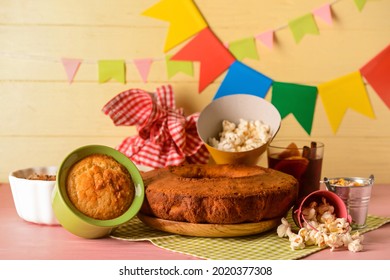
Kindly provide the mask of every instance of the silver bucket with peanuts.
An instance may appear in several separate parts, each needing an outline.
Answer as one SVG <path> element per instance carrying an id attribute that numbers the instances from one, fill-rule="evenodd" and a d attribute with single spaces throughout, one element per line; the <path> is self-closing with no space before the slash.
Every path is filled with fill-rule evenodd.
<path id="1" fill-rule="evenodd" d="M 371 175 L 367 178 L 357 177 L 347 177 L 329 178 L 329 179 L 325 177 L 323 183 L 325 183 L 327 190 L 328 190 L 336 194 L 343 200 L 347 207 L 348 212 L 352 219 L 351 225 L 353 229 L 358 229 L 366 227 L 366 222 L 368 211 L 369 202 L 370 200 L 372 187 L 374 183 L 374 177 L 375 176 Z"/>

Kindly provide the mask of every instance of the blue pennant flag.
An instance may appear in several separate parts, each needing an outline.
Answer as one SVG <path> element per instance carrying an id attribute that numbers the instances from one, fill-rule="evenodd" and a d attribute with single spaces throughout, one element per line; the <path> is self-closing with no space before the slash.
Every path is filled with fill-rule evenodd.
<path id="1" fill-rule="evenodd" d="M 216 94 L 213 99 L 215 100 L 220 97 L 238 93 L 251 94 L 263 98 L 265 97 L 272 84 L 272 79 L 251 68 L 239 61 L 235 61 L 229 68 L 227 73 L 218 90 Z"/>

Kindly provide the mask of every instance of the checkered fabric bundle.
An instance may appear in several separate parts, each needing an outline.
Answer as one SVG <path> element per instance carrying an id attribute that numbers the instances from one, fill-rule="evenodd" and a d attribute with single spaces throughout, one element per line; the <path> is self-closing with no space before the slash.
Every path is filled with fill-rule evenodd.
<path id="1" fill-rule="evenodd" d="M 209 154 L 206 148 L 197 133 L 196 123 L 200 113 L 198 113 L 185 117 L 182 108 L 176 108 L 172 87 L 170 85 L 157 88 L 155 93 L 150 93 L 140 89 L 131 89 L 120 93 L 111 100 L 103 107 L 102 111 L 111 118 L 116 126 L 136 126 L 138 135 L 126 138 L 117 148 L 117 149 L 131 159 L 135 164 L 155 168 L 178 165 L 185 163 L 194 163 L 203 164 L 208 162 Z"/>

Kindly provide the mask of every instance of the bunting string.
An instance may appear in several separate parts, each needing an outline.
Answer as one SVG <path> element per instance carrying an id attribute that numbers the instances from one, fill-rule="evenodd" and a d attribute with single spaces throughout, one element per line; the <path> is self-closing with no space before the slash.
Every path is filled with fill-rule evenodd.
<path id="1" fill-rule="evenodd" d="M 72 58 L 62 57 L 63 58 L 50 57 L 41 55 L 14 53 L 0 51 L 0 56 L 7 58 L 29 60 L 43 61 L 46 62 L 62 63 L 68 78 L 69 83 L 72 83 L 76 75 L 78 67 L 75 70 L 74 74 L 70 76 L 68 67 L 72 68 L 74 65 L 66 62 L 68 59 L 73 60 L 80 60 L 79 68 L 83 64 L 98 64 L 99 59 Z M 168 56 L 163 57 L 123 59 L 126 65 L 134 65 L 141 74 L 143 82 L 147 82 L 148 71 L 143 67 L 139 68 L 138 65 L 143 64 L 141 60 L 149 61 L 150 65 L 148 69 L 150 70 L 152 65 L 154 62 L 165 61 L 168 75 L 168 79 L 172 77 L 176 74 L 181 72 L 191 76 L 193 75 L 193 71 L 183 70 L 183 69 L 188 69 L 188 65 L 183 67 L 180 62 L 176 63 L 169 63 Z M 254 35 L 254 38 L 262 43 L 269 48 L 272 49 L 274 44 L 274 33 L 280 31 L 289 27 L 289 24 L 284 24 L 280 26 Z M 319 18 L 331 24 L 331 7 L 342 0 L 336 0 L 325 4 L 312 11 Z M 192 1 L 164 0 L 167 4 L 167 9 L 171 11 L 179 11 L 182 15 L 182 11 L 187 9 L 189 5 L 177 5 L 177 3 L 181 3 L 190 2 L 190 11 L 196 10 L 196 7 Z M 223 44 L 227 47 L 232 45 L 236 45 L 236 48 L 248 51 L 248 39 L 238 39 L 234 42 L 226 42 Z M 353 0 L 359 11 L 362 10 L 367 0 Z M 177 36 L 175 32 L 171 32 L 171 37 Z M 143 15 L 153 15 L 144 11 Z M 184 17 L 188 23 L 188 18 Z M 247 47 L 244 46 L 246 41 Z M 206 26 L 208 24 L 204 22 Z"/>
<path id="2" fill-rule="evenodd" d="M 193 62 L 198 62 L 200 66 L 198 93 L 204 90 L 223 73 L 227 72 L 216 93 L 214 99 L 239 92 L 243 92 L 264 98 L 271 89 L 272 94 L 271 101 L 280 112 L 283 118 L 291 113 L 307 133 L 311 134 L 315 106 L 317 97 L 321 98 L 333 132 L 337 132 L 347 110 L 351 109 L 370 118 L 375 118 L 366 89 L 365 84 L 369 83 L 386 105 L 390 109 L 390 82 L 386 75 L 390 70 L 390 45 L 359 69 L 342 77 L 313 86 L 276 81 L 264 74 L 246 65 L 242 62 L 244 58 L 259 60 L 256 42 L 260 42 L 272 50 L 275 42 L 274 34 L 282 29 L 289 28 L 296 43 L 301 43 L 305 36 L 321 34 L 317 24 L 318 18 L 327 24 L 332 26 L 332 6 L 342 0 L 337 0 L 324 4 L 310 12 L 291 20 L 286 24 L 249 37 L 226 43 L 221 42 L 208 25 L 193 0 L 161 0 L 141 14 L 170 22 L 164 48 L 165 53 L 182 43 L 186 43 L 174 54 L 166 54 L 164 58 L 145 58 L 113 60 L 89 60 L 77 58 L 64 58 L 59 59 L 35 55 L 24 55 L 0 52 L 0 55 L 11 58 L 30 59 L 62 63 L 69 83 L 72 83 L 81 64 L 98 64 L 98 83 L 105 83 L 113 79 L 121 83 L 126 83 L 126 64 L 133 64 L 137 70 L 143 82 L 146 83 L 153 61 L 165 61 L 169 80 L 179 72 L 193 76 Z M 366 0 L 353 0 L 359 11 L 363 10 Z"/>

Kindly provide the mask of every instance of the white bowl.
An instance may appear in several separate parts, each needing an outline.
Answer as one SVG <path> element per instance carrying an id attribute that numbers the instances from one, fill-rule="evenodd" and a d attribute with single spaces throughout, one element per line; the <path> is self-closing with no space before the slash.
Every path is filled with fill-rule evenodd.
<path id="1" fill-rule="evenodd" d="M 273 104 L 262 98 L 248 94 L 234 94 L 221 97 L 213 101 L 201 111 L 197 123 L 198 134 L 208 150 L 213 160 L 218 164 L 225 164 L 229 163 L 242 164 L 257 164 L 262 154 L 266 151 L 267 147 L 279 130 L 281 123 L 281 115 Z M 251 150 L 240 152 L 232 152 L 219 150 L 211 146 L 208 142 L 211 137 L 218 138 L 218 135 L 221 131 L 223 119 L 238 124 L 240 119 L 256 121 L 254 120 L 259 120 L 270 126 L 271 137 L 266 144 Z"/>
<path id="2" fill-rule="evenodd" d="M 56 175 L 57 167 L 35 167 L 14 171 L 9 174 L 9 180 L 14 201 L 16 210 L 19 216 L 26 221 L 39 224 L 52 225 L 58 225 L 59 223 L 54 214 L 52 207 L 52 196 L 56 181 L 36 180 L 26 179 L 31 175 L 37 174 Z"/>

